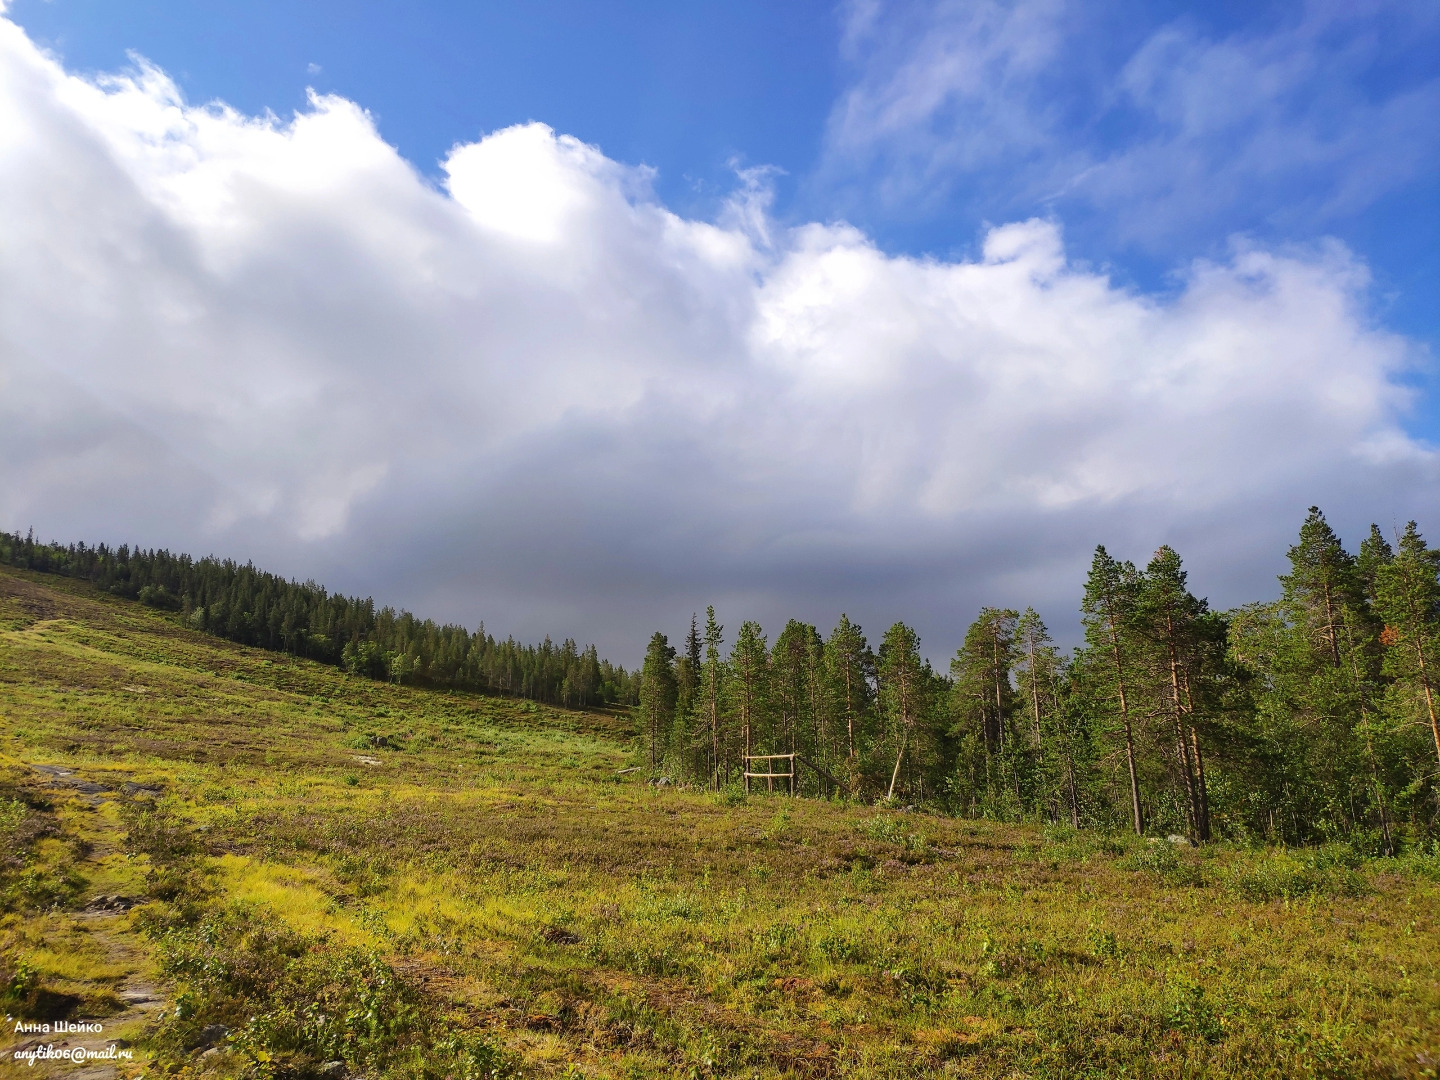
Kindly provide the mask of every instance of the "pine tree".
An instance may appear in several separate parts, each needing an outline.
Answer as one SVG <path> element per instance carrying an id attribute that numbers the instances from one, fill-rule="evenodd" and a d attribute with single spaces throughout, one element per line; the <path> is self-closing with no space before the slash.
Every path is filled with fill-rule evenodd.
<path id="1" fill-rule="evenodd" d="M 817 636 L 814 627 L 791 619 L 777 637 L 770 656 L 770 703 L 776 714 L 777 727 L 772 752 L 798 753 L 807 748 L 809 731 L 813 721 L 810 711 L 812 697 L 809 684 L 810 656 L 813 641 Z"/>
<path id="2" fill-rule="evenodd" d="M 913 629 L 898 621 L 884 634 L 878 656 L 877 671 L 881 704 L 897 747 L 895 762 L 887 791 L 887 799 L 893 797 L 907 749 L 917 738 L 920 721 L 924 715 L 928 688 L 925 669 L 919 653 L 919 638 Z"/>
<path id="3" fill-rule="evenodd" d="M 812 770 L 817 772 L 817 787 L 822 796 L 829 793 L 828 785 L 834 782 L 833 774 L 834 700 L 833 688 L 829 685 L 824 642 L 815 627 L 811 626 L 806 639 L 806 662 L 805 681 L 808 694 L 809 732 L 810 748 L 813 753 Z"/>
<path id="4" fill-rule="evenodd" d="M 1043 621 L 1033 608 L 1027 608 L 1017 621 L 1014 638 L 1018 661 L 1016 669 L 1017 694 L 1033 732 L 1037 767 L 1051 818 L 1059 817 L 1055 806 L 1062 801 L 1067 804 L 1073 828 L 1080 828 L 1079 781 L 1074 741 L 1067 727 L 1061 700 L 1061 690 L 1064 679 L 1064 663 Z"/>
<path id="5" fill-rule="evenodd" d="M 1129 784 L 1133 828 L 1139 836 L 1144 830 L 1137 765 L 1135 732 L 1128 691 L 1132 683 L 1135 642 L 1134 614 L 1140 582 L 1133 564 L 1118 562 L 1110 557 L 1102 545 L 1096 549 L 1086 586 L 1082 607 L 1086 641 L 1084 659 L 1091 670 L 1089 684 L 1106 696 L 1112 695 L 1123 738 Z"/>
<path id="6" fill-rule="evenodd" d="M 960 795 L 977 808 L 983 806 L 1005 818 L 1021 816 L 1025 811 L 1022 775 L 1027 772 L 1024 751 L 1011 728 L 1017 704 L 1010 677 L 1017 657 L 1014 638 L 1018 612 L 986 607 L 968 629 L 964 642 L 951 663 L 952 732 L 960 747 Z"/>
<path id="7" fill-rule="evenodd" d="M 1163 545 L 1149 563 L 1140 582 L 1135 611 L 1137 625 L 1154 648 L 1153 664 L 1159 676 L 1153 689 L 1158 713 L 1163 712 L 1174 735 L 1173 763 L 1180 778 L 1191 836 L 1204 842 L 1210 838 L 1209 808 L 1197 714 L 1196 684 L 1211 674 L 1205 644 L 1208 637 L 1202 624 L 1209 605 L 1190 594 L 1179 554 Z"/>
<path id="8" fill-rule="evenodd" d="M 742 625 L 732 650 L 729 667 L 732 685 L 732 697 L 738 720 L 742 753 L 741 764 L 744 770 L 749 768 L 748 758 L 754 750 L 757 733 L 757 722 L 763 714 L 767 698 L 768 670 L 768 654 L 767 643 L 761 627 L 753 621 L 746 621 Z"/>
<path id="9" fill-rule="evenodd" d="M 872 685 L 875 674 L 875 659 L 860 627 L 850 622 L 847 615 L 842 614 L 825 647 L 828 673 L 833 689 L 839 700 L 839 714 L 844 720 L 847 767 L 854 787 L 859 769 L 859 752 L 868 736 L 868 720 L 872 698 Z"/>
<path id="10" fill-rule="evenodd" d="M 1293 712 L 1303 746 L 1281 748 L 1278 757 L 1295 757 L 1301 766 L 1296 785 L 1306 794 L 1299 797 L 1301 824 L 1316 818 L 1348 831 L 1369 817 L 1365 790 L 1374 792 L 1378 817 L 1389 847 L 1385 794 L 1374 745 L 1379 687 L 1378 655 L 1380 626 L 1374 621 L 1367 592 L 1366 572 L 1344 547 L 1318 507 L 1311 507 L 1301 528 L 1298 543 L 1288 550 L 1292 571 L 1280 578 L 1283 592 L 1278 609 L 1288 628 L 1273 661 L 1277 692 L 1285 706 Z M 1373 574 L 1378 553 L 1372 544 L 1367 548 L 1366 567 Z"/>
<path id="11" fill-rule="evenodd" d="M 1390 818 L 1391 797 L 1384 751 L 1391 739 L 1382 722 L 1379 696 L 1382 690 L 1384 631 L 1378 608 L 1378 591 L 1380 575 L 1393 558 L 1393 551 L 1376 524 L 1372 523 L 1369 535 L 1362 543 L 1356 562 L 1356 571 L 1364 604 L 1368 606 L 1370 618 L 1365 619 L 1365 641 L 1352 643 L 1351 654 L 1357 680 L 1362 686 L 1362 729 L 1381 828 L 1383 850 L 1386 855 L 1394 855 L 1396 848 Z M 1360 666 L 1364 662 L 1364 677 L 1362 682 Z"/>

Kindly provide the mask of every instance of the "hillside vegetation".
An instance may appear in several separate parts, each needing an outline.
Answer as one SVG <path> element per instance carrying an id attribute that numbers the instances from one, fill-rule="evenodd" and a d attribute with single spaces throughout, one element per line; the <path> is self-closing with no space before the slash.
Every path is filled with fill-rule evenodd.
<path id="1" fill-rule="evenodd" d="M 1248 1076 L 1435 1076 L 1440 1058 L 1440 860 L 1416 847 L 1399 857 L 1371 858 L 1356 846 L 1252 847 L 973 820 L 835 801 L 682 789 L 650 782 L 649 740 L 622 711 L 574 712 L 526 701 L 376 682 L 311 660 L 253 649 L 195 631 L 173 613 L 103 593 L 80 581 L 0 567 L 0 831 L 0 989 L 11 1017 L 101 1019 L 104 1037 L 130 1040 L 136 1058 L 88 1071 L 217 1077 L 573 1077 Z M 68 1062 L 12 1063 L 9 1052 L 37 1039 L 7 1030 L 6 1066 L 17 1075 L 76 1075 Z"/>

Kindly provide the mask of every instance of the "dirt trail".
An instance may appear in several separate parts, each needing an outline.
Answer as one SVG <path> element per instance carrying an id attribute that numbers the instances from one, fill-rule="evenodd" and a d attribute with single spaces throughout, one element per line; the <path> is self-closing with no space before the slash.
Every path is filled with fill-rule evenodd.
<path id="1" fill-rule="evenodd" d="M 17 1019 L 8 1017 L 0 1037 L 0 1075 L 73 1080 L 114 1080 L 143 1072 L 144 1054 L 132 1045 L 165 1005 L 165 991 L 149 973 L 151 965 L 140 935 L 132 928 L 129 910 L 145 898 L 126 895 L 94 895 L 82 910 L 60 913 L 58 928 L 51 913 L 46 942 L 81 941 L 96 970 L 95 987 L 120 1007 L 99 1013 L 82 1004 L 62 1021 L 50 1020 L 50 1031 L 16 1031 Z M 77 777 L 73 769 L 52 765 L 31 765 L 32 770 L 45 776 L 58 799 L 73 799 L 93 808 L 121 796 L 114 788 Z M 76 868 L 86 878 L 96 878 L 100 863 L 119 849 L 117 838 L 102 836 L 91 839 L 88 854 Z M 154 796 L 160 792 L 126 783 L 121 789 L 126 795 Z M 16 1054 L 37 1053 L 33 1066 Z M 70 1057 L 37 1056 L 49 1053 Z"/>
<path id="2" fill-rule="evenodd" d="M 85 1016 L 83 1007 L 68 1022 L 74 1025 L 99 1025 L 100 1031 L 33 1033 L 15 1033 L 13 1020 L 7 1023 L 3 1048 L 5 1069 L 8 1074 L 74 1080 L 111 1080 L 136 1073 L 144 1065 L 143 1054 L 131 1045 L 165 1003 L 163 989 L 144 976 L 145 958 L 128 926 L 128 917 L 122 914 L 102 915 L 79 913 L 75 920 L 89 923 L 90 941 L 102 949 L 108 966 L 124 966 L 129 974 L 114 988 L 115 997 L 124 1005 L 121 1012 L 103 1016 Z M 64 1059 L 37 1059 L 32 1067 L 15 1055 L 30 1052 L 42 1052 L 48 1047 L 58 1054 L 83 1048 L 86 1054 L 103 1054 L 115 1047 L 115 1059 L 95 1058 L 82 1063 Z M 128 1061 L 120 1055 L 123 1050 L 133 1055 Z"/>

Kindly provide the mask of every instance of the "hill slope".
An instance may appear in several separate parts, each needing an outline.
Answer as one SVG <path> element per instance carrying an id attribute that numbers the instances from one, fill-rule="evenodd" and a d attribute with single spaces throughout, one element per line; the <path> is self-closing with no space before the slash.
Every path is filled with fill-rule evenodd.
<path id="1" fill-rule="evenodd" d="M 13 1016 L 101 1018 L 104 1034 L 77 1040 L 99 1047 L 118 1034 L 138 1043 L 122 1075 L 151 1060 L 189 1075 L 923 1076 L 930 1075 L 1433 1075 L 1440 1052 L 1440 892 L 1436 860 L 1368 862 L 1339 849 L 1294 853 L 1203 849 L 775 797 L 728 799 L 649 785 L 625 718 L 377 683 L 193 633 L 165 615 L 61 579 L 0 569 L 0 819 L 10 854 L 0 879 L 0 986 Z M 10 1033 L 10 1050 L 45 1037 Z M 71 1076 L 69 1061 L 35 1068 Z"/>

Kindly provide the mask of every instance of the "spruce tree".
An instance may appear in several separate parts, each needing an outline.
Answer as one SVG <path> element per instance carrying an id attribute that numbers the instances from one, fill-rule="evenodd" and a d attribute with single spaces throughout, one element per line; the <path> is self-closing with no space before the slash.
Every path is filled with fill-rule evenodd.
<path id="1" fill-rule="evenodd" d="M 720 696 L 725 674 L 720 648 L 723 643 L 723 627 L 717 622 L 714 608 L 711 604 L 707 609 L 707 619 L 704 638 L 705 652 L 703 675 L 703 685 L 705 717 L 709 727 L 711 743 L 710 773 L 713 784 L 718 789 L 723 784 L 722 775 L 728 775 L 728 763 L 722 757 L 720 715 Z"/>
<path id="2" fill-rule="evenodd" d="M 658 744 L 660 732 L 668 730 L 673 719 L 677 696 L 677 688 L 674 667 L 676 653 L 664 634 L 657 631 L 652 635 L 641 670 L 640 707 L 648 723 L 650 739 L 650 764 L 653 770 L 662 755 Z"/>

